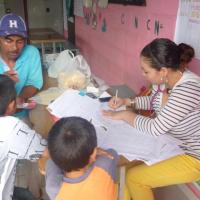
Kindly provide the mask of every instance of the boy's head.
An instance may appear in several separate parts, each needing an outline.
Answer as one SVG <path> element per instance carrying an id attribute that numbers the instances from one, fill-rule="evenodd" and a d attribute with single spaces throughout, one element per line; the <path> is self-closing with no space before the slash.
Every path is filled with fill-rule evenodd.
<path id="1" fill-rule="evenodd" d="M 76 171 L 83 168 L 88 165 L 91 161 L 91 156 L 94 155 L 97 145 L 97 141 L 96 132 L 94 126 L 88 121 L 82 118 L 78 117 L 67 117 L 61 119 L 57 122 L 55 124 L 50 131 L 48 137 L 48 147 L 50 155 L 52 159 L 60 168 L 66 172 Z"/>
<path id="2" fill-rule="evenodd" d="M 8 76 L 0 74 L 0 116 L 8 115 L 12 115 L 15 111 L 16 107 L 16 99 L 17 93 L 16 95 L 15 85 L 12 79 L 11 80 Z"/>

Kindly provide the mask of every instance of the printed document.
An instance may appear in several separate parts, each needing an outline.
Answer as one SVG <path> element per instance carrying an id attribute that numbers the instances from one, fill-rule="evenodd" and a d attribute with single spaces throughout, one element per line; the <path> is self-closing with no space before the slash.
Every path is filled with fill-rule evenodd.
<path id="1" fill-rule="evenodd" d="M 113 120 L 105 118 L 101 115 L 102 109 L 108 109 L 108 106 L 104 103 L 100 103 L 98 99 L 91 98 L 86 95 L 83 96 L 79 94 L 79 91 L 70 89 L 66 91 L 52 103 L 48 106 L 48 110 L 55 116 L 59 118 L 72 116 L 76 116 L 84 118 L 91 122 L 95 126 L 97 134 L 98 142 L 98 146 L 106 149 L 111 148 L 115 149 L 120 155 L 122 155 L 130 161 L 135 160 L 141 160 L 150 165 L 169 158 L 178 155 L 185 153 L 179 148 L 180 141 L 169 136 L 164 135 L 157 137 L 153 137 L 139 131 L 125 122 L 121 120 Z"/>

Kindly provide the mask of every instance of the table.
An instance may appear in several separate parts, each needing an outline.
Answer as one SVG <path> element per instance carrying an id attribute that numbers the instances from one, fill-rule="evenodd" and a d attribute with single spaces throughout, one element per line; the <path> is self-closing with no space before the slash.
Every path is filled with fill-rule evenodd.
<path id="1" fill-rule="evenodd" d="M 32 122 L 33 129 L 37 132 L 42 135 L 43 138 L 47 138 L 49 130 L 50 130 L 54 123 L 54 122 L 48 111 L 46 110 L 46 106 L 39 104 L 37 105 L 36 105 L 35 109 L 31 110 L 29 113 L 29 117 L 31 124 Z"/>
<path id="2" fill-rule="evenodd" d="M 33 125 L 33 128 L 45 138 L 47 138 L 48 133 L 52 126 L 53 126 L 54 122 L 48 111 L 46 110 L 46 106 L 38 104 L 35 109 L 31 110 L 29 114 L 30 120 Z M 123 189 L 125 184 L 125 180 L 126 168 L 131 168 L 129 167 L 133 166 L 143 163 L 140 161 L 134 161 L 130 162 L 125 158 L 122 156 L 120 156 L 120 159 L 118 164 L 119 168 L 119 191 L 118 198 L 119 200 L 123 200 Z M 39 169 L 40 173 L 44 175 L 45 173 L 45 165 L 47 158 L 42 158 L 38 161 Z"/>
<path id="3" fill-rule="evenodd" d="M 66 39 L 63 35 L 50 28 L 35 28 L 29 30 L 30 39 L 30 43 L 34 45 L 38 46 L 38 48 L 41 48 L 41 54 L 44 55 L 47 53 L 59 53 L 64 50 L 67 49 L 71 50 L 76 56 L 79 52 L 79 49 L 72 43 Z"/>
<path id="4" fill-rule="evenodd" d="M 57 43 L 59 46 L 60 44 L 59 49 L 60 49 L 58 53 L 63 50 L 64 50 L 64 46 L 66 42 L 66 40 L 64 36 L 54 30 L 50 28 L 35 28 L 29 30 L 30 39 L 30 43 L 35 45 L 38 46 L 38 45 L 41 46 L 41 52 L 43 56 L 46 53 L 54 53 L 58 52 L 56 50 L 57 46 L 56 48 Z M 49 47 L 47 46 L 50 45 Z"/>
<path id="5" fill-rule="evenodd" d="M 48 133 L 50 129 L 53 125 L 54 123 L 49 113 L 46 109 L 46 106 L 38 104 L 35 109 L 30 111 L 29 116 L 30 120 L 33 124 L 33 128 L 45 138 L 47 138 Z M 119 200 L 123 200 L 123 189 L 125 184 L 125 180 L 126 168 L 131 168 L 129 167 L 133 166 L 143 163 L 140 161 L 134 161 L 130 162 L 122 156 L 120 156 L 120 159 L 118 164 L 119 168 L 119 191 L 118 198 Z M 135 95 L 135 94 L 130 88 L 125 85 L 118 85 L 116 86 L 112 86 L 108 91 L 111 95 L 115 95 L 114 94 L 117 89 L 119 92 L 119 96 L 124 97 L 136 96 Z M 49 85 L 50 86 L 56 86 L 56 83 L 54 79 L 53 80 L 48 77 L 47 78 L 47 74 L 45 74 L 45 79 L 47 83 L 45 83 L 45 89 L 47 89 Z M 40 159 L 38 163 L 41 174 L 45 174 L 45 167 L 46 159 Z"/>

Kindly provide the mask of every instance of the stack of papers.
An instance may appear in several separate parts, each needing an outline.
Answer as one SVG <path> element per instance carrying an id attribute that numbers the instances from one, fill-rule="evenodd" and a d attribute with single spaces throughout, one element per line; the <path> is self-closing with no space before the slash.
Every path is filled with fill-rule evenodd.
<path id="1" fill-rule="evenodd" d="M 65 92 L 52 103 L 48 107 L 48 108 L 52 114 L 59 118 L 73 116 L 78 116 L 84 118 L 93 123 L 96 129 L 98 141 L 98 146 L 106 149 L 111 148 L 115 149 L 120 155 L 122 155 L 130 161 L 135 160 L 139 160 L 143 161 L 147 164 L 150 165 L 169 158 L 178 155 L 185 153 L 179 148 L 181 142 L 171 137 L 165 135 L 157 137 L 153 137 L 139 131 L 123 121 L 118 120 L 113 120 L 105 118 L 101 115 L 101 110 L 106 109 L 105 103 L 101 104 L 97 99 L 93 99 L 87 96 L 80 96 L 79 91 L 73 90 L 68 90 Z"/>
<path id="2" fill-rule="evenodd" d="M 123 156 L 130 161 L 135 160 L 139 160 L 143 161 L 147 164 L 150 165 L 180 154 L 183 154 L 183 151 L 179 147 L 180 141 L 177 140 L 169 136 L 164 135 L 157 137 L 153 137 L 144 133 L 143 133 L 132 127 L 124 124 L 123 126 L 115 124 L 115 131 L 110 127 L 106 126 L 106 130 L 101 127 L 96 127 L 97 134 L 98 140 L 98 145 L 101 147 L 106 149 L 111 148 L 115 149 L 119 154 Z"/>
<path id="3" fill-rule="evenodd" d="M 76 90 L 68 89 L 70 90 L 67 90 L 60 96 L 55 100 L 48 106 L 48 109 L 51 113 L 52 114 L 58 118 L 73 116 L 78 116 L 86 119 L 90 121 L 95 118 L 96 113 L 99 112 L 100 108 L 100 102 L 96 99 L 91 98 L 88 96 L 83 94 Z"/>

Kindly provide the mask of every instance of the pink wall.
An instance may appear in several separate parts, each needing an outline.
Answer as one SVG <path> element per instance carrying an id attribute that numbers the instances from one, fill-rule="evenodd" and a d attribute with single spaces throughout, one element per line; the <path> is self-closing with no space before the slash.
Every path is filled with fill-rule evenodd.
<path id="1" fill-rule="evenodd" d="M 141 87 L 148 84 L 145 80 L 141 73 L 139 59 L 139 55 L 142 48 L 153 39 L 157 37 L 165 37 L 173 39 L 178 5 L 178 0 L 147 0 L 147 7 L 131 6 L 126 6 L 114 4 L 110 4 L 106 9 L 97 9 L 97 25 L 96 30 L 92 28 L 91 24 L 87 25 L 84 20 L 85 19 L 77 16 L 75 20 L 76 38 L 76 44 L 80 49 L 81 53 L 83 54 L 90 65 L 93 73 L 106 81 L 109 85 L 120 84 L 126 84 L 135 91 L 138 92 Z M 160 30 L 158 35 L 154 32 L 155 28 L 155 21 L 159 21 L 162 27 Z M 195 60 L 192 64 L 194 71 L 200 72 L 200 71 L 197 67 L 200 63 Z M 102 32 L 102 25 L 104 17 L 106 21 L 107 28 L 107 32 Z M 136 16 L 138 19 L 138 28 L 136 28 L 134 24 Z M 150 20 L 149 25 L 150 30 L 147 30 L 147 21 Z M 85 10 L 85 12 L 89 12 L 89 10 Z"/>

